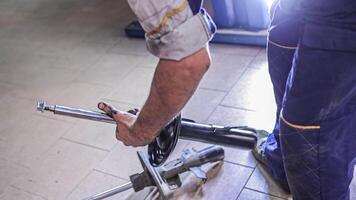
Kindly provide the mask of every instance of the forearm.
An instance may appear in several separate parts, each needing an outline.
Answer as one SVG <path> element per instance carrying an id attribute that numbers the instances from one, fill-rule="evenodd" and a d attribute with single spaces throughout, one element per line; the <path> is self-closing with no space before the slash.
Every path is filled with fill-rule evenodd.
<path id="1" fill-rule="evenodd" d="M 146 45 L 148 50 L 154 55 L 160 58 L 152 83 L 149 95 L 140 113 L 136 116 L 128 113 L 118 112 L 112 115 L 118 124 L 115 137 L 126 145 L 137 146 L 145 145 L 152 141 L 158 133 L 174 116 L 178 114 L 193 94 L 204 74 L 207 70 L 210 63 L 208 49 L 203 47 L 207 45 L 215 33 L 216 27 L 207 13 L 201 6 L 202 1 L 193 1 L 189 2 L 185 0 L 167 1 L 156 1 L 150 0 L 144 1 L 128 0 L 129 5 L 137 16 L 138 20 L 145 32 Z M 112 110 L 109 105 L 102 105 L 101 109 L 110 114 L 112 114 Z"/>
<path id="2" fill-rule="evenodd" d="M 165 60 L 161 59 L 157 66 L 151 86 L 149 95 L 136 121 L 132 126 L 133 132 L 139 134 L 139 137 L 143 137 L 147 139 L 152 140 L 163 126 L 165 126 L 172 118 L 178 114 L 191 97 L 198 86 L 200 81 L 207 70 L 210 63 L 209 54 L 207 48 L 203 48 L 194 54 L 185 58 L 180 61 Z"/>

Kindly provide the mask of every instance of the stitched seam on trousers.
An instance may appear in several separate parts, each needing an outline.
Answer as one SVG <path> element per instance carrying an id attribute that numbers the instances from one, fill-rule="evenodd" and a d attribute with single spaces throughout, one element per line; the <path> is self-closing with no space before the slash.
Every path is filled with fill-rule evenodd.
<path id="1" fill-rule="evenodd" d="M 310 126 L 298 125 L 290 122 L 285 119 L 282 113 L 281 113 L 280 117 L 282 121 L 288 125 L 288 126 L 298 129 L 306 130 L 310 129 L 308 130 L 313 129 L 320 129 L 320 126 Z"/>
<path id="2" fill-rule="evenodd" d="M 294 50 L 298 48 L 296 47 L 294 47 L 282 45 L 272 41 L 269 39 L 268 38 L 268 42 L 271 44 L 281 48 L 288 49 L 293 49 Z"/>
<path id="3" fill-rule="evenodd" d="M 208 38 L 212 37 L 211 36 L 211 32 L 209 28 L 207 27 L 206 22 L 204 18 L 204 16 L 202 16 L 199 12 L 198 17 L 199 15 L 199 20 L 201 21 L 201 25 L 202 24 Z"/>
<path id="4" fill-rule="evenodd" d="M 323 190 L 323 186 L 322 183 L 323 183 L 322 179 L 321 172 L 320 168 L 322 167 L 321 165 L 320 150 L 321 140 L 320 142 L 321 138 L 321 131 L 322 131 L 320 128 L 319 133 L 318 142 L 319 146 L 318 144 L 317 156 L 319 167 L 318 173 L 320 182 L 318 183 L 320 184 L 319 187 L 320 194 L 319 198 L 322 199 L 323 199 L 323 194 L 324 194 Z"/>
<path id="5" fill-rule="evenodd" d="M 164 26 L 168 23 L 169 18 L 174 16 L 180 13 L 185 10 L 188 5 L 188 1 L 184 1 L 178 8 L 174 9 L 171 11 L 167 12 L 161 21 L 159 25 L 159 26 L 149 33 L 148 34 L 148 35 L 152 35 L 160 32 Z"/>

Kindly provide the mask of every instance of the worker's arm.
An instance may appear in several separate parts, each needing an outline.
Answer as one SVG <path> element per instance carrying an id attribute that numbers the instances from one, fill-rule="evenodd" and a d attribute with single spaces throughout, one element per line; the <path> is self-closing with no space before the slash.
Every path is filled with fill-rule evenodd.
<path id="1" fill-rule="evenodd" d="M 141 111 L 137 117 L 131 114 L 117 111 L 113 111 L 110 105 L 103 103 L 99 103 L 99 108 L 112 115 L 118 124 L 116 135 L 117 139 L 123 141 L 125 145 L 140 146 L 145 145 L 154 139 L 160 129 L 180 111 L 195 91 L 204 74 L 208 68 L 210 61 L 207 44 L 215 31 L 215 26 L 205 11 L 200 8 L 202 1 L 196 0 L 192 0 L 190 3 L 186 0 L 179 0 L 173 1 L 163 0 L 159 1 L 155 0 L 147 0 L 143 1 L 133 0 L 128 0 L 131 7 L 137 16 L 140 23 L 145 31 L 146 42 L 148 50 L 154 55 L 160 58 L 153 79 L 149 95 Z"/>
<path id="2" fill-rule="evenodd" d="M 124 144 L 134 146 L 141 146 L 150 143 L 155 137 L 162 127 L 166 125 L 173 117 L 177 115 L 193 94 L 204 74 L 208 68 L 210 61 L 208 52 L 205 47 L 192 55 L 185 58 L 180 61 L 165 60 L 161 59 L 158 64 L 155 72 L 148 98 L 137 118 L 136 116 L 128 113 L 118 112 L 112 114 L 118 124 L 118 128 L 116 134 L 117 139 L 122 141 Z M 104 103 L 99 104 L 99 108 L 110 114 L 112 113 L 110 106 Z"/>

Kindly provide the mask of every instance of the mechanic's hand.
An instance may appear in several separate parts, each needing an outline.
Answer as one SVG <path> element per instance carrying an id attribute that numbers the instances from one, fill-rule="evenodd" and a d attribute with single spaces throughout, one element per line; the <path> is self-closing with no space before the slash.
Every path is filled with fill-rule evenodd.
<path id="1" fill-rule="evenodd" d="M 143 137 L 143 134 L 138 133 L 136 130 L 134 130 L 133 126 L 136 120 L 137 116 L 135 115 L 138 111 L 139 110 L 135 109 L 136 112 L 133 115 L 133 112 L 123 112 L 116 109 L 107 103 L 101 102 L 98 104 L 98 108 L 103 111 L 110 116 L 115 120 L 117 124 L 116 131 L 116 138 L 121 141 L 127 146 L 131 146 L 135 147 L 140 146 L 144 146 L 150 143 L 152 139 Z"/>

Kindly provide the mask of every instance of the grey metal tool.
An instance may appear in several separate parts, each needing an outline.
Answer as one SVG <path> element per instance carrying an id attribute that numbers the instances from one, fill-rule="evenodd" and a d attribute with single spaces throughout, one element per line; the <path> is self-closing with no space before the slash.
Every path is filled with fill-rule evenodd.
<path id="1" fill-rule="evenodd" d="M 222 161 L 224 158 L 224 149 L 218 146 L 211 146 L 198 151 L 191 149 L 184 150 L 180 158 L 169 162 L 159 167 L 154 167 L 151 165 L 147 156 L 144 152 L 140 151 L 137 153 L 144 170 L 142 173 L 138 173 L 130 176 L 130 182 L 84 199 L 85 200 L 98 200 L 106 198 L 127 190 L 133 188 L 135 192 L 137 192 L 149 186 L 156 186 L 160 193 L 160 197 L 163 199 L 169 199 L 173 193 L 173 191 L 181 186 L 181 181 L 179 175 L 188 171 L 192 171 L 198 178 L 203 179 L 204 183 L 207 179 L 207 175 L 200 167 L 207 163 Z"/>

